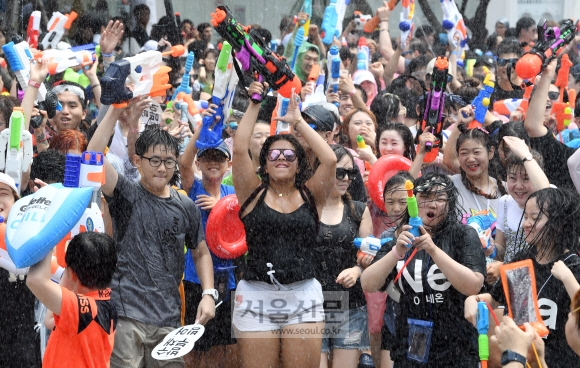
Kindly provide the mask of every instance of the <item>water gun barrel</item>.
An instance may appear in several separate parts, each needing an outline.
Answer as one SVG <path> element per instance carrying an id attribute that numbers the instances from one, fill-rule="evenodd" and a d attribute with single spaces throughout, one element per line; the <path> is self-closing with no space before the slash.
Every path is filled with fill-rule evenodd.
<path id="1" fill-rule="evenodd" d="M 28 25 L 27 30 L 27 41 L 31 48 L 38 48 L 38 44 L 40 31 L 41 13 L 40 11 L 33 11 L 30 16 Z"/>
<path id="2" fill-rule="evenodd" d="M 305 34 L 304 28 L 300 27 L 298 30 L 295 37 L 294 42 L 295 49 L 293 55 L 291 65 L 291 69 L 295 71 L 295 66 L 300 47 L 301 47 L 304 40 L 304 32 Z"/>
<path id="3" fill-rule="evenodd" d="M 186 62 L 184 70 L 184 74 L 180 85 L 174 92 L 173 97 L 172 95 L 172 100 L 174 100 L 180 92 L 184 92 L 190 95 L 191 93 L 190 80 L 190 76 L 191 70 L 193 66 L 195 57 L 193 52 L 189 52 Z"/>
<path id="4" fill-rule="evenodd" d="M 366 144 L 363 137 L 361 135 L 357 135 L 356 139 L 358 148 L 364 149 L 365 147 L 366 149 Z"/>
<path id="5" fill-rule="evenodd" d="M 336 0 L 330 0 L 329 5 L 325 9 L 321 26 L 321 32 L 322 42 L 329 45 L 332 41 L 334 36 L 338 36 L 336 31 L 336 27 L 338 16 L 336 8 Z"/>
<path id="6" fill-rule="evenodd" d="M 409 215 L 410 219 L 409 220 L 409 224 L 413 227 L 409 230 L 415 237 L 419 237 L 421 235 L 420 230 L 420 226 L 422 226 L 422 220 L 419 216 L 417 200 L 413 192 L 414 187 L 413 183 L 408 179 L 405 183 L 405 189 L 407 192 L 407 208 Z"/>
<path id="7" fill-rule="evenodd" d="M 487 306 L 485 302 L 481 301 L 478 304 L 477 318 L 476 327 L 478 331 L 479 335 L 478 340 L 479 356 L 481 361 L 488 361 L 489 357 L 489 343 L 488 339 L 489 321 L 489 311 Z"/>

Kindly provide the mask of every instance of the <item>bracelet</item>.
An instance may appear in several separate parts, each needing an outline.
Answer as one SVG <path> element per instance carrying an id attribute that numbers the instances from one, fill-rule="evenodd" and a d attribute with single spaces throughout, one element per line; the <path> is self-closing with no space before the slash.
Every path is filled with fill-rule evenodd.
<path id="1" fill-rule="evenodd" d="M 96 85 L 91 85 L 91 89 L 93 89 L 102 86 L 99 84 L 94 84 Z"/>
<path id="2" fill-rule="evenodd" d="M 405 255 L 401 256 L 397 253 L 395 249 L 396 249 L 396 246 L 394 246 L 391 251 L 395 257 L 399 260 L 400 260 L 404 259 Z"/>
<path id="3" fill-rule="evenodd" d="M 388 29 L 380 29 L 380 32 L 388 32 Z"/>
<path id="4" fill-rule="evenodd" d="M 355 95 L 356 93 L 356 88 L 354 89 L 350 92 L 348 93 L 351 97 Z"/>
<path id="5" fill-rule="evenodd" d="M 108 57 L 112 57 L 114 56 L 114 52 L 110 53 L 103 53 L 101 52 L 102 57 L 104 58 Z"/>
<path id="6" fill-rule="evenodd" d="M 301 116 L 294 124 L 295 127 L 303 118 Z"/>
<path id="7" fill-rule="evenodd" d="M 130 133 L 135 133 L 139 134 L 139 130 L 138 129 L 136 130 L 129 130 Z"/>
<path id="8" fill-rule="evenodd" d="M 39 89 L 41 85 L 41 83 L 30 80 L 28 81 L 28 85 L 34 88 Z"/>
<path id="9" fill-rule="evenodd" d="M 474 295 L 475 298 L 478 303 L 482 301 L 481 300 L 479 296 L 480 295 Z"/>
<path id="10" fill-rule="evenodd" d="M 46 136 L 44 139 L 37 141 L 36 140 L 36 144 L 38 144 L 42 143 L 47 142 L 48 138 Z"/>

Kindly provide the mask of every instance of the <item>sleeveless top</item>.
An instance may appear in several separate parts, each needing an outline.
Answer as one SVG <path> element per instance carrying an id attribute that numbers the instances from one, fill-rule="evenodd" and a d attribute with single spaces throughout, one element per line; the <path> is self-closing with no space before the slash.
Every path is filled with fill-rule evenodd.
<path id="1" fill-rule="evenodd" d="M 317 263 L 316 267 L 317 273 L 316 278 L 321 283 L 323 291 L 344 291 L 348 292 L 349 302 L 349 309 L 358 308 L 367 304 L 365 298 L 359 279 L 353 287 L 347 288 L 335 282 L 338 275 L 345 269 L 354 267 L 356 263 L 358 250 L 353 244 L 353 240 L 357 237 L 362 217 L 366 207 L 364 203 L 352 201 L 354 209 L 355 217 L 351 213 L 350 206 L 346 204 L 344 206 L 342 219 L 340 223 L 335 225 L 328 225 L 321 222 L 316 248 L 313 253 Z"/>
<path id="2" fill-rule="evenodd" d="M 512 262 L 516 254 L 517 254 L 529 246 L 527 242 L 523 241 L 524 237 L 524 230 L 521 226 L 515 231 L 510 228 L 507 221 L 507 200 L 504 203 L 504 228 L 505 250 L 504 263 L 506 264 Z M 519 239 L 523 242 L 523 246 L 518 246 L 517 240 Z"/>
<path id="3" fill-rule="evenodd" d="M 298 190 L 304 202 L 299 208 L 288 214 L 281 213 L 269 207 L 264 201 L 267 189 L 263 191 L 251 212 L 241 219 L 246 231 L 246 242 L 248 246 L 248 254 L 241 261 L 239 266 L 243 280 L 270 282 L 268 262 L 272 265 L 272 270 L 275 270 L 274 276 L 281 284 L 287 284 L 315 277 L 315 263 L 312 258 L 312 252 L 316 245 L 316 239 L 318 231 L 318 218 L 315 206 L 308 188 L 304 186 Z M 239 213 L 241 215 L 247 206 L 265 186 L 261 184 L 242 206 Z"/>

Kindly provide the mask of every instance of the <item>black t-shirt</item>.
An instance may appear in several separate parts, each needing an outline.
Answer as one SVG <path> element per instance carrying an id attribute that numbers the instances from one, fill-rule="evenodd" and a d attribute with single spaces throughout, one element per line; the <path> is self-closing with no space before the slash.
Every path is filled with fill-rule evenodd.
<path id="1" fill-rule="evenodd" d="M 575 189 L 574 184 L 570 176 L 569 170 L 567 166 L 567 161 L 570 156 L 574 154 L 575 150 L 558 141 L 552 134 L 549 130 L 543 137 L 530 138 L 530 147 L 542 154 L 544 163 L 544 171 L 550 182 L 552 184 L 559 188 L 566 188 Z"/>
<path id="2" fill-rule="evenodd" d="M 316 247 L 313 253 L 317 263 L 317 273 L 316 278 L 321 283 L 323 291 L 347 291 L 349 299 L 349 309 L 353 309 L 366 305 L 366 301 L 359 279 L 354 286 L 350 288 L 346 288 L 335 282 L 338 275 L 345 269 L 354 267 L 356 264 L 358 249 L 353 245 L 353 241 L 358 235 L 361 219 L 366 207 L 364 203 L 352 201 L 355 216 L 352 215 L 349 206 L 345 204 L 343 211 L 342 220 L 339 224 L 333 225 L 327 225 L 321 222 Z"/>
<path id="3" fill-rule="evenodd" d="M 396 339 L 390 352 L 396 367 L 441 367 L 443 362 L 453 362 L 454 367 L 478 367 L 479 360 L 477 339 L 478 333 L 474 326 L 464 318 L 464 302 L 467 297 L 455 289 L 425 251 L 419 251 L 410 262 L 397 283 L 398 288 L 401 292 L 400 305 L 400 313 L 396 321 Z M 434 237 L 434 243 L 454 260 L 473 271 L 486 275 L 485 259 L 477 233 L 473 228 L 458 223 L 448 224 L 444 232 Z M 434 323 L 428 362 L 424 365 L 406 359 L 409 331 L 408 318 L 431 321 Z M 383 289 L 393 280 L 412 252 L 407 252 L 405 259 L 400 261 L 386 279 Z M 388 253 L 396 243 L 396 238 L 382 247 L 373 263 L 377 261 Z"/>
<path id="4" fill-rule="evenodd" d="M 492 101 L 499 101 L 507 99 L 522 99 L 524 94 L 524 90 L 515 90 L 507 91 L 502 89 L 499 85 L 500 84 L 496 84 L 495 89 L 492 95 L 491 100 Z"/>
<path id="5" fill-rule="evenodd" d="M 546 264 L 540 264 L 536 261 L 535 256 L 528 251 L 524 251 L 514 256 L 514 262 L 526 259 L 531 259 L 534 267 L 536 287 L 538 294 L 538 306 L 543 319 L 550 332 L 545 341 L 545 360 L 550 368 L 565 367 L 579 367 L 580 359 L 568 345 L 565 334 L 565 327 L 570 309 L 570 298 L 562 282 L 551 275 L 551 269 L 556 261 Z M 580 282 L 580 257 L 569 251 L 558 259 L 563 261 L 573 273 L 576 280 Z M 500 278 L 490 291 L 491 296 L 502 305 L 506 305 L 506 301 L 501 278 Z"/>

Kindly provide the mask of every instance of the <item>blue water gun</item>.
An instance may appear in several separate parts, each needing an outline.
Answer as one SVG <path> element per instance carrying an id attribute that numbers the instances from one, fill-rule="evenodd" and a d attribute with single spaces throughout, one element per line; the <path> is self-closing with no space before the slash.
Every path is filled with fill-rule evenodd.
<path id="1" fill-rule="evenodd" d="M 478 343 L 479 355 L 481 362 L 481 368 L 487 368 L 487 362 L 489 358 L 489 343 L 488 339 L 489 321 L 489 311 L 486 302 L 480 301 L 478 304 L 477 318 L 476 327 L 478 331 Z"/>
<path id="2" fill-rule="evenodd" d="M 393 239 L 391 238 L 387 238 L 379 239 L 372 236 L 369 236 L 365 238 L 354 238 L 353 245 L 363 253 L 371 256 L 375 257 L 377 253 L 383 245 Z"/>
<path id="3" fill-rule="evenodd" d="M 339 82 L 340 78 L 340 58 L 336 57 L 334 57 L 331 62 L 331 81 L 330 83 L 333 89 L 333 93 L 338 93 Z M 339 102 L 334 102 L 334 105 L 339 106 Z"/>
<path id="4" fill-rule="evenodd" d="M 308 18 L 305 22 L 301 21 L 299 26 L 303 27 L 304 31 L 304 36 L 307 37 L 309 31 L 310 23 L 312 16 L 312 0 L 305 0 L 300 10 L 300 12 L 308 14 Z"/>
<path id="5" fill-rule="evenodd" d="M 477 128 L 483 126 L 485 118 L 488 108 L 490 101 L 491 96 L 494 91 L 494 82 L 490 80 L 491 74 L 487 74 L 484 80 L 483 85 L 483 89 L 480 90 L 478 96 L 473 100 L 472 105 L 474 112 L 474 119 L 469 125 L 469 129 Z"/>
<path id="6" fill-rule="evenodd" d="M 304 28 L 300 28 L 297 32 L 294 41 L 295 50 L 294 51 L 292 60 L 291 65 L 292 70 L 295 72 L 295 65 L 299 51 L 300 47 L 301 47 L 304 40 L 304 37 L 305 33 Z"/>
<path id="7" fill-rule="evenodd" d="M 291 132 L 290 125 L 289 123 L 286 123 L 282 121 L 278 121 L 277 124 L 276 130 L 276 134 L 288 134 Z M 284 96 L 281 100 L 279 107 L 278 116 L 278 117 L 282 117 L 286 115 L 288 108 L 290 100 L 289 98 L 284 98 Z"/>
<path id="8" fill-rule="evenodd" d="M 175 100 L 179 92 L 184 92 L 188 95 L 191 95 L 192 91 L 190 84 L 190 73 L 194 63 L 194 53 L 190 51 L 187 57 L 185 66 L 185 70 L 180 86 L 176 88 L 172 97 L 172 100 Z"/>
<path id="9" fill-rule="evenodd" d="M 492 246 L 491 241 L 492 233 L 495 228 L 497 218 L 490 211 L 484 210 L 483 211 L 476 213 L 467 219 L 467 225 L 473 227 L 477 232 L 484 250 L 488 249 Z M 497 251 L 497 247 L 489 257 L 491 258 L 495 258 Z"/>
<path id="10" fill-rule="evenodd" d="M 224 123 L 229 118 L 231 104 L 233 100 L 236 85 L 238 81 L 238 77 L 234 70 L 233 62 L 237 62 L 233 58 L 231 45 L 227 41 L 223 41 L 222 48 L 216 65 L 215 74 L 215 81 L 212 96 L 212 103 L 218 106 L 216 113 L 212 116 L 204 116 L 201 129 L 200 136 L 196 143 L 198 149 L 214 148 L 218 146 L 222 143 L 222 134 Z M 214 123 L 216 116 L 220 116 L 220 119 L 213 128 L 211 127 Z"/>
<path id="11" fill-rule="evenodd" d="M 321 32 L 322 42 L 326 44 L 332 43 L 334 36 L 339 37 L 338 31 L 336 28 L 338 17 L 336 6 L 337 0 L 330 0 L 329 5 L 325 9 L 325 10 L 321 27 Z"/>

